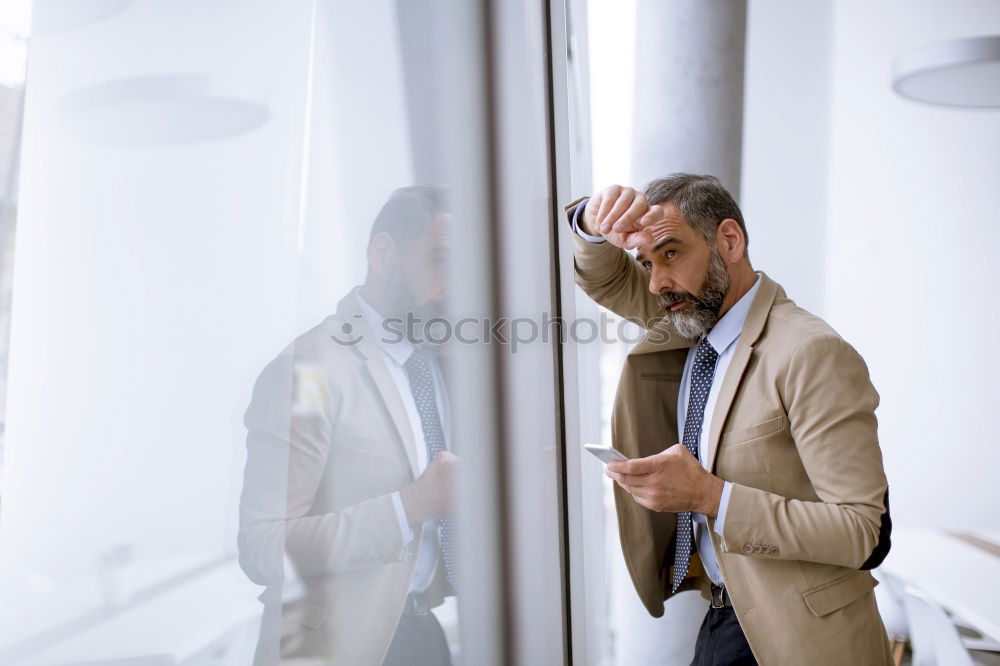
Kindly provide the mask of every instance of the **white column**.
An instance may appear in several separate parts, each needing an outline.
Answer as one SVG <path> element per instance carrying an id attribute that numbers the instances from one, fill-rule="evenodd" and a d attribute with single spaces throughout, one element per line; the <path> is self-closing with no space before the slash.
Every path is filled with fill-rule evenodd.
<path id="1" fill-rule="evenodd" d="M 744 57 L 746 0 L 637 0 L 637 17 L 632 172 L 631 183 L 640 188 L 651 180 L 677 172 L 705 173 L 717 176 L 735 197 L 739 195 L 742 135 Z M 612 623 L 615 629 L 615 662 L 622 665 L 635 663 L 669 665 L 691 663 L 696 635 L 709 605 L 695 592 L 682 593 L 667 603 L 663 618 L 652 618 L 639 601 L 621 561 L 620 549 L 611 549 L 616 558 Z"/>
<path id="2" fill-rule="evenodd" d="M 735 196 L 739 194 L 742 135 L 744 56 L 746 16 L 746 0 L 670 0 L 638 0 L 637 7 L 636 62 L 632 180 L 637 185 L 643 185 L 650 180 L 680 171 L 716 175 Z"/>

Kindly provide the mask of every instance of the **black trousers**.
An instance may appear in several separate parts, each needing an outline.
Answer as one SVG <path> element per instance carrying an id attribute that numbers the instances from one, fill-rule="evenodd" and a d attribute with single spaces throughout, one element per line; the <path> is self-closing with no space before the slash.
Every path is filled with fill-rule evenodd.
<path id="1" fill-rule="evenodd" d="M 722 608 L 709 608 L 698 634 L 694 659 L 691 666 L 758 666 L 733 609 L 729 607 Z"/>
<path id="2" fill-rule="evenodd" d="M 451 666 L 452 662 L 449 648 L 442 627 L 432 612 L 421 614 L 406 612 L 402 615 L 382 666 Z"/>

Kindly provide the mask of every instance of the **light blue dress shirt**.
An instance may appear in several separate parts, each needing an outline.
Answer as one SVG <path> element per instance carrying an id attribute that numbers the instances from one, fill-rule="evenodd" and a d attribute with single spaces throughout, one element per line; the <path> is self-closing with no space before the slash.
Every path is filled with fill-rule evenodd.
<path id="1" fill-rule="evenodd" d="M 733 356 L 738 338 L 741 332 L 754 297 L 759 289 L 760 281 L 759 275 L 753 286 L 731 307 L 706 336 L 709 343 L 718 354 L 711 388 L 706 402 L 703 422 L 699 438 L 699 459 L 703 467 L 709 471 L 710 462 L 707 458 L 709 432 L 720 388 Z M 692 513 L 695 540 L 706 572 L 715 585 L 723 585 L 723 579 L 710 536 L 706 516 L 699 513 Z M 677 409 L 678 423 L 681 428 L 685 422 L 692 368 L 695 359 L 696 345 L 689 350 L 682 376 Z M 732 482 L 725 482 L 714 529 L 721 537 L 732 488 Z"/>
<path id="2" fill-rule="evenodd" d="M 422 473 L 428 464 L 426 443 L 420 418 L 404 367 L 405 363 L 414 350 L 414 345 L 404 338 L 398 342 L 383 334 L 383 317 L 365 301 L 357 289 L 355 293 L 368 326 L 383 354 L 383 359 L 406 410 L 416 446 L 418 472 Z M 430 585 L 437 567 L 439 554 L 439 520 L 433 519 L 424 522 L 413 576 L 411 580 L 410 592 L 417 593 L 425 591 Z M 447 448 L 451 451 L 450 422 L 450 410 L 440 368 L 432 356 L 428 356 L 435 387 L 435 395 Z M 402 501 L 397 491 L 391 495 L 404 545 L 411 543 L 415 536 L 409 524 Z"/>
<path id="3" fill-rule="evenodd" d="M 699 460 L 704 468 L 710 471 L 707 453 L 709 432 L 720 387 L 732 358 L 738 340 L 754 297 L 760 285 L 760 275 L 750 289 L 715 325 L 706 337 L 718 355 L 711 388 L 706 404 L 701 432 L 699 438 Z M 699 513 L 692 513 L 694 535 L 703 565 L 710 579 L 717 585 L 725 584 L 712 543 L 706 516 Z M 695 356 L 696 345 L 689 350 L 682 376 L 678 398 L 677 417 L 682 439 L 688 400 L 691 374 Z M 721 536 L 732 488 L 732 482 L 725 482 L 715 523 L 714 531 Z M 605 243 L 604 237 L 587 235 L 579 225 L 579 217 L 587 204 L 585 199 L 578 205 L 573 218 L 573 229 L 579 236 L 592 243 Z"/>

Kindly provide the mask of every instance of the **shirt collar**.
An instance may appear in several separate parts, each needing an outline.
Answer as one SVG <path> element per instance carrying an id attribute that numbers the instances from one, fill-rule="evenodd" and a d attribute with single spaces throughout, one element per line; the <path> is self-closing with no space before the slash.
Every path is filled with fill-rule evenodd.
<path id="1" fill-rule="evenodd" d="M 385 318 L 376 311 L 361 295 L 360 287 L 355 289 L 355 294 L 369 329 L 380 349 L 400 366 L 404 365 L 416 347 L 403 335 L 399 341 L 387 338 L 383 324 Z"/>
<path id="2" fill-rule="evenodd" d="M 739 337 L 755 296 L 761 283 L 759 273 L 754 284 L 726 313 L 716 324 L 708 334 L 707 339 L 710 345 L 721 355 Z"/>

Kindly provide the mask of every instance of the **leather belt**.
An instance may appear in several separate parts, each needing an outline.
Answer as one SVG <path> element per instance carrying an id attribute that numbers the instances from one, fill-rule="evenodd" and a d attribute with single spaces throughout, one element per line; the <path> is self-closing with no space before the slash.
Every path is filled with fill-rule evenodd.
<path id="1" fill-rule="evenodd" d="M 711 586 L 711 608 L 715 609 L 727 607 L 732 608 L 732 604 L 725 586 L 718 586 L 713 583 Z"/>

